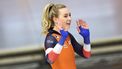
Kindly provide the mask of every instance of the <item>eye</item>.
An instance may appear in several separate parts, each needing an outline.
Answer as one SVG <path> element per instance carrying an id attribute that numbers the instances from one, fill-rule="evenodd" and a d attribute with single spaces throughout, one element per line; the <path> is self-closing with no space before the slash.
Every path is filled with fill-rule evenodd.
<path id="1" fill-rule="evenodd" d="M 66 18 L 69 16 L 67 15 L 63 16 Z"/>
<path id="2" fill-rule="evenodd" d="M 64 15 L 65 18 L 70 17 L 71 17 L 71 13 L 68 13 Z"/>

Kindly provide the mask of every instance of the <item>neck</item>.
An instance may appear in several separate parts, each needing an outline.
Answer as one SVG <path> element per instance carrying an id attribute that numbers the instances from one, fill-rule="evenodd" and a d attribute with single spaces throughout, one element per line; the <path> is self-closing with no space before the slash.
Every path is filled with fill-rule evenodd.
<path id="1" fill-rule="evenodd" d="M 54 26 L 53 30 L 58 31 L 56 32 L 60 33 L 60 29 L 58 27 Z"/>

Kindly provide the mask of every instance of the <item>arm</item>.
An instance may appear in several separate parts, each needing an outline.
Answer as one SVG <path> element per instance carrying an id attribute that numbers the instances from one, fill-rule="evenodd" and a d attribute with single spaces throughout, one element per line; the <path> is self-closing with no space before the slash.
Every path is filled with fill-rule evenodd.
<path id="1" fill-rule="evenodd" d="M 85 21 L 80 20 L 78 21 L 77 22 L 77 27 L 78 25 L 77 29 L 79 33 L 83 38 L 84 39 L 84 43 L 83 47 L 77 42 L 73 36 L 72 35 L 71 41 L 74 48 L 77 53 L 82 56 L 86 58 L 89 58 L 91 55 L 91 51 L 90 38 L 90 34 L 88 26 L 89 25 L 84 22 Z"/>
<path id="2" fill-rule="evenodd" d="M 47 35 L 46 39 L 45 40 L 45 53 L 46 59 L 49 63 L 53 63 L 53 62 L 58 56 L 58 54 L 60 51 L 57 52 L 56 48 L 59 47 L 58 49 L 62 50 L 61 49 L 61 48 L 56 39 L 51 35 Z"/>
<path id="3" fill-rule="evenodd" d="M 88 59 L 91 55 L 91 49 L 90 38 L 90 34 L 89 29 L 84 29 L 84 28 L 80 26 L 79 29 L 80 29 L 80 33 L 79 33 L 83 38 L 84 40 L 83 53 Z"/>
<path id="4" fill-rule="evenodd" d="M 91 55 L 91 51 L 90 38 L 90 34 L 88 24 L 84 22 L 84 21 L 80 19 L 81 20 L 77 21 L 77 25 L 78 25 L 77 29 L 79 33 L 83 38 L 84 40 L 83 52 L 84 56 L 85 54 L 88 59 Z"/>
<path id="5" fill-rule="evenodd" d="M 46 37 L 45 44 L 46 52 L 45 50 L 46 54 L 46 58 L 47 60 L 50 64 L 54 62 L 55 62 L 55 61 L 58 57 L 63 47 L 62 47 L 64 43 L 66 38 L 67 38 L 68 34 L 68 32 L 63 30 L 60 30 L 61 34 L 61 37 L 58 43 L 55 38 L 51 35 L 49 35 Z"/>
<path id="6" fill-rule="evenodd" d="M 84 51 L 88 49 L 84 47 L 86 47 L 86 45 L 83 46 L 76 41 L 76 39 L 71 35 L 73 34 L 70 34 L 71 42 L 72 45 L 75 52 L 79 55 L 85 58 L 89 58 L 90 56 L 90 52 L 89 52 Z"/>

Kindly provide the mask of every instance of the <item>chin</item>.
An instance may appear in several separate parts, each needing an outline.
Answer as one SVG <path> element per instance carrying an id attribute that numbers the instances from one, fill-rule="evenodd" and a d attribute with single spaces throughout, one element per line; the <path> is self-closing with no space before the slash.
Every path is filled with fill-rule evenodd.
<path id="1" fill-rule="evenodd" d="M 68 31 L 70 28 L 70 26 L 67 26 Z"/>

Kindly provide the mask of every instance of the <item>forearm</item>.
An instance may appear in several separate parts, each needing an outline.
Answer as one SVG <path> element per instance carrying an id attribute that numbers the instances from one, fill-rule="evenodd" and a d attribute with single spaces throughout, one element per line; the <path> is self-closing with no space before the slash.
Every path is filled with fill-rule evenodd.
<path id="1" fill-rule="evenodd" d="M 86 58 L 89 58 L 91 55 L 91 48 L 90 39 L 90 35 L 88 36 L 83 37 L 84 39 L 84 44 L 83 49 L 83 53 Z"/>
<path id="2" fill-rule="evenodd" d="M 82 28 L 81 26 L 79 27 L 80 31 L 79 34 L 83 37 L 84 41 L 83 52 L 84 57 L 89 58 L 91 55 L 91 49 L 90 38 L 90 34 L 89 29 Z"/>
<path id="3" fill-rule="evenodd" d="M 57 58 L 59 56 L 64 44 L 66 38 L 65 38 L 61 36 L 61 37 L 58 43 L 56 44 L 54 48 L 48 48 L 46 51 L 46 56 L 49 63 L 53 63 Z"/>
<path id="4" fill-rule="evenodd" d="M 86 44 L 84 43 L 83 49 L 83 53 L 84 57 L 89 58 L 91 55 L 91 44 Z"/>
<path id="5" fill-rule="evenodd" d="M 49 48 L 46 50 L 46 54 L 47 60 L 49 63 L 52 63 L 56 60 L 60 53 L 62 49 L 62 47 L 58 42 L 54 48 Z"/>

